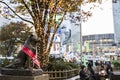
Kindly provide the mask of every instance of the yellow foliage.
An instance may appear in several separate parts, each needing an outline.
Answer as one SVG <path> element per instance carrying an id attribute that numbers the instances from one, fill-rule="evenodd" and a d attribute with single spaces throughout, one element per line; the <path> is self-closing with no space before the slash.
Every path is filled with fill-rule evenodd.
<path id="1" fill-rule="evenodd" d="M 66 14 L 66 12 L 74 12 L 78 10 L 77 8 L 83 4 L 88 3 L 98 2 L 100 3 L 103 1 L 101 0 L 17 0 L 19 4 L 20 3 L 22 4 L 18 5 L 20 7 L 17 7 L 17 12 L 22 13 L 28 12 L 30 15 L 32 19 L 33 20 L 28 20 L 24 19 L 18 15 L 16 14 L 18 17 L 27 22 L 32 23 L 35 28 L 35 30 L 37 34 L 41 39 L 40 46 L 38 48 L 39 52 L 45 56 L 42 58 L 45 58 L 42 63 L 47 62 L 48 56 L 43 54 L 45 54 L 45 53 L 49 54 L 51 46 L 52 46 L 52 42 L 54 38 L 54 36 L 57 30 L 60 26 L 60 25 L 62 22 Z M 89 12 L 82 12 L 82 13 L 85 17 L 90 16 L 91 16 L 91 13 Z M 59 15 L 57 14 L 62 14 L 61 18 L 60 18 L 58 23 L 56 20 L 56 15 Z M 52 28 L 54 28 L 54 32 L 52 38 L 51 36 L 51 40 L 49 40 L 50 38 L 50 32 Z M 16 13 L 15 9 L 13 12 Z M 2 1 L 0 0 L 0 1 L 1 3 Z M 9 6 L 8 4 L 7 6 Z M 12 11 L 12 8 L 11 9 Z M 48 42 L 49 41 L 49 44 Z"/>

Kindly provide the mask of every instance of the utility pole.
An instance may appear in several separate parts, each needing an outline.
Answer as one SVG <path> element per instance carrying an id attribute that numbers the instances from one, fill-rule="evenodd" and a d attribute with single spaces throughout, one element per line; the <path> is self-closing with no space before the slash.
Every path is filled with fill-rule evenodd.
<path id="1" fill-rule="evenodd" d="M 80 22 L 80 52 L 82 56 L 82 31 L 81 20 Z"/>
<path id="2" fill-rule="evenodd" d="M 79 23 L 80 31 L 80 48 L 81 60 L 82 58 L 82 19 L 81 10 L 81 6 L 79 7 L 80 19 L 80 25 Z"/>

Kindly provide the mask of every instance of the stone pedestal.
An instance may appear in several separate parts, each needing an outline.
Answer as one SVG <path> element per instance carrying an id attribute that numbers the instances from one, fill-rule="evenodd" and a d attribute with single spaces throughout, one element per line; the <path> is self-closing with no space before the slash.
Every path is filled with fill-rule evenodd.
<path id="1" fill-rule="evenodd" d="M 33 76 L 19 76 L 7 75 L 0 75 L 0 80 L 49 80 L 49 75 L 47 74 L 41 74 L 43 75 Z"/>
<path id="2" fill-rule="evenodd" d="M 42 69 L 32 69 L 34 70 L 26 69 L 11 69 L 7 68 L 9 69 L 5 68 L 2 68 L 1 70 L 1 74 L 4 75 L 18 76 L 35 76 L 42 75 L 43 71 Z"/>

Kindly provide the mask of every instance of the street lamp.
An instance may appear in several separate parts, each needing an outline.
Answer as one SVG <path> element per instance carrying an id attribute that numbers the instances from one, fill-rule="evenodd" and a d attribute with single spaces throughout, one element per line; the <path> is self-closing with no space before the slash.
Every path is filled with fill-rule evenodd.
<path id="1" fill-rule="evenodd" d="M 82 31 L 81 20 L 80 22 L 80 52 L 82 56 Z"/>
<path id="2" fill-rule="evenodd" d="M 79 22 L 80 32 L 80 53 L 82 58 L 82 19 L 81 10 L 81 6 L 79 6 L 78 8 L 79 16 L 79 20 L 78 18 Z"/>

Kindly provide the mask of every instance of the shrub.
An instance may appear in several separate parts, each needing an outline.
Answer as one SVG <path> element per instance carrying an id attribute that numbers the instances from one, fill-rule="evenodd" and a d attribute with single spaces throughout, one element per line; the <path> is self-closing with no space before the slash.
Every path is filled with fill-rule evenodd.
<path id="1" fill-rule="evenodd" d="M 79 68 L 79 66 L 78 65 L 74 63 L 66 62 L 66 65 L 68 65 L 72 67 L 73 68 Z"/>
<path id="2" fill-rule="evenodd" d="M 64 62 L 62 58 L 58 58 L 50 57 L 50 62 L 49 62 L 47 70 L 50 70 L 48 71 L 53 70 L 69 70 L 77 68 L 78 68 L 80 67 L 76 64 L 67 62 Z"/>
<path id="3" fill-rule="evenodd" d="M 2 67 L 4 67 L 8 65 L 11 63 L 11 60 L 9 60 L 6 58 L 3 60 Z"/>
<path id="4" fill-rule="evenodd" d="M 115 67 L 120 67 L 120 60 L 115 60 L 117 61 L 113 61 L 114 68 Z"/>

